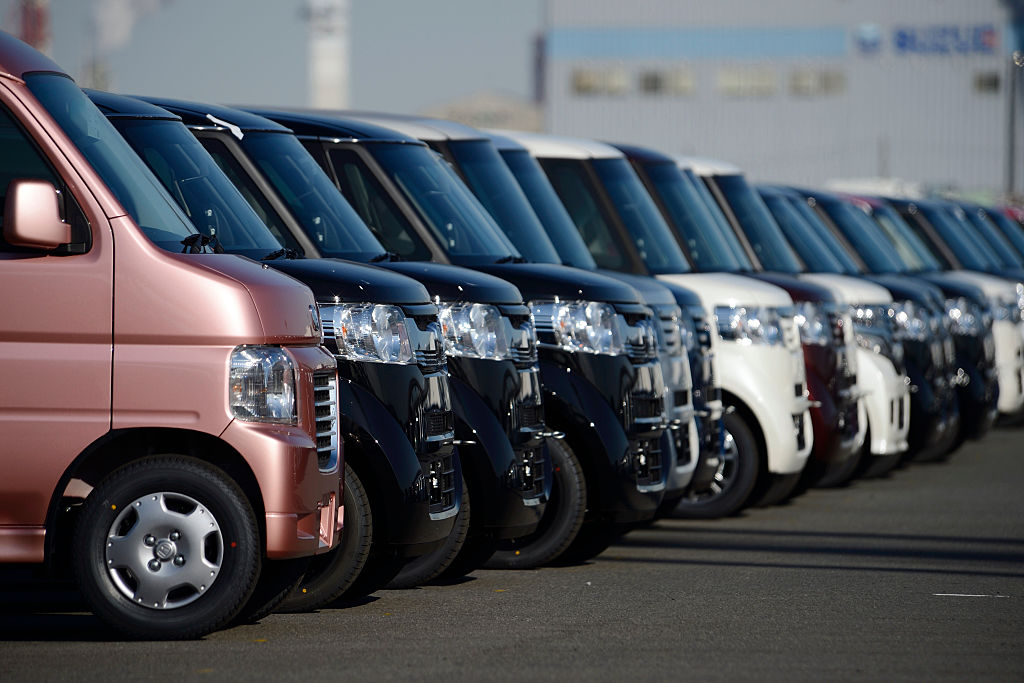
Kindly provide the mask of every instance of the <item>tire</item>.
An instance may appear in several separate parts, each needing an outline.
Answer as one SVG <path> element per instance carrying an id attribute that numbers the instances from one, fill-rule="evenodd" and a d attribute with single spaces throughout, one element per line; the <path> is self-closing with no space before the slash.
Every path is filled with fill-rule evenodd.
<path id="1" fill-rule="evenodd" d="M 560 566 L 566 566 L 579 564 L 594 558 L 632 527 L 625 525 L 619 525 L 602 521 L 589 521 L 584 523 L 576 537 L 566 550 L 562 553 L 551 563 Z"/>
<path id="2" fill-rule="evenodd" d="M 283 560 L 263 560 L 261 573 L 253 593 L 245 606 L 232 621 L 232 625 L 255 623 L 272 613 L 299 585 L 311 563 L 312 556 Z"/>
<path id="3" fill-rule="evenodd" d="M 347 463 L 344 468 L 343 515 L 344 523 L 341 540 L 337 547 L 325 554 L 316 556 L 311 560 L 303 578 L 279 606 L 279 612 L 306 612 L 321 608 L 342 597 L 355 581 L 368 562 L 373 538 L 373 519 L 369 499 L 361 480 Z"/>
<path id="4" fill-rule="evenodd" d="M 828 465 L 822 477 L 813 486 L 817 488 L 835 488 L 845 486 L 856 477 L 861 460 L 867 457 L 872 457 L 868 452 L 868 445 L 866 444 L 855 453 L 841 463 Z"/>
<path id="5" fill-rule="evenodd" d="M 582 467 L 570 446 L 562 439 L 549 439 L 548 444 L 552 462 L 553 480 L 551 495 L 546 505 L 544 513 L 536 532 L 522 538 L 499 541 L 496 550 L 485 565 L 490 568 L 507 569 L 530 569 L 550 563 L 560 556 L 570 545 L 579 533 L 586 513 L 587 489 Z"/>
<path id="6" fill-rule="evenodd" d="M 735 413 L 728 413 L 723 418 L 726 446 L 719 469 L 711 486 L 707 491 L 687 491 L 671 515 L 676 518 L 707 519 L 723 517 L 735 514 L 747 504 L 758 478 L 761 458 L 760 449 L 752 432 L 741 416 Z"/>
<path id="7" fill-rule="evenodd" d="M 462 496 L 459 510 L 456 517 L 454 526 L 442 547 L 434 551 L 407 561 L 386 587 L 390 589 L 407 589 L 415 587 L 439 577 L 454 561 L 465 546 L 470 534 L 472 522 L 471 497 L 465 478 L 462 482 Z"/>
<path id="8" fill-rule="evenodd" d="M 121 633 L 136 639 L 195 639 L 225 625 L 243 609 L 253 592 L 260 573 L 261 541 L 253 509 L 239 486 L 222 471 L 202 461 L 185 456 L 165 455 L 144 458 L 122 467 L 98 484 L 84 503 L 73 540 L 75 573 L 82 591 L 97 616 Z"/>
<path id="9" fill-rule="evenodd" d="M 881 456 L 877 456 L 869 454 L 863 458 L 858 469 L 857 476 L 866 479 L 883 477 L 902 464 L 904 457 L 902 453 L 897 453 Z"/>
<path id="10" fill-rule="evenodd" d="M 793 473 L 783 474 L 766 473 L 762 483 L 749 498 L 747 505 L 754 507 L 768 507 L 784 503 L 805 490 L 799 489 L 803 471 Z"/>

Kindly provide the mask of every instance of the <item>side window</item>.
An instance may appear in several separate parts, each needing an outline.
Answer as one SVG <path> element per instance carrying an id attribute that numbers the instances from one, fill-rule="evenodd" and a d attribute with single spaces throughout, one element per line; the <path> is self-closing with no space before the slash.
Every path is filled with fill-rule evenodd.
<path id="1" fill-rule="evenodd" d="M 82 212 L 48 162 L 6 108 L 0 107 L 0 178 L 0 230 L 2 230 L 3 219 L 8 189 L 11 181 L 18 179 L 41 179 L 52 183 L 60 196 L 61 218 L 72 225 L 72 240 L 83 244 L 75 252 L 83 251 L 89 236 L 88 224 Z M 0 252 L 19 252 L 25 250 L 7 244 L 0 234 Z"/>

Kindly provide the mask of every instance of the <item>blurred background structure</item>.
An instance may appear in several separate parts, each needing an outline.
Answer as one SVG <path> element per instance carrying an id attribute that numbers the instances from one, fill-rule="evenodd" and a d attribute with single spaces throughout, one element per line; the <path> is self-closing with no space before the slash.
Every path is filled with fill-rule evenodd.
<path id="1" fill-rule="evenodd" d="M 431 114 L 480 126 L 537 130 L 648 145 L 664 151 L 721 158 L 741 166 L 755 179 L 818 185 L 830 178 L 898 178 L 926 187 L 1024 194 L 1024 0 L 715 0 L 488 0 L 71 0 L 0 0 L 1 26 L 47 51 L 82 84 L 126 93 L 153 94 L 217 102 L 363 109 Z"/>

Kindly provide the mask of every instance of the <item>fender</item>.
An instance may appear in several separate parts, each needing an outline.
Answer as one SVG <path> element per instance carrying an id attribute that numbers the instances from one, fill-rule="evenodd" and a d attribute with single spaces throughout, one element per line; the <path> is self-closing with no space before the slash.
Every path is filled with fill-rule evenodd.
<path id="1" fill-rule="evenodd" d="M 430 520 L 422 482 L 423 472 L 418 458 L 403 428 L 376 397 L 364 388 L 343 378 L 339 383 L 339 402 L 346 460 L 358 473 L 379 503 L 373 510 L 374 515 L 382 515 L 388 537 L 386 542 L 393 545 L 412 545 L 445 540 L 454 526 L 455 515 L 442 520 Z M 457 501 L 461 502 L 461 464 L 455 454 Z"/>
<path id="2" fill-rule="evenodd" d="M 553 363 L 541 359 L 540 366 L 542 381 L 545 392 L 545 409 L 549 424 L 554 428 L 565 432 L 587 475 L 588 495 L 588 518 L 600 517 L 617 521 L 634 521 L 649 518 L 654 514 L 663 496 L 663 492 L 645 493 L 638 491 L 630 460 L 630 444 L 619 417 L 611 408 L 599 390 L 586 380 Z"/>
<path id="3" fill-rule="evenodd" d="M 507 531 L 514 537 L 530 534 L 539 522 L 544 510 L 543 504 L 528 506 L 521 495 L 509 486 L 507 475 L 516 463 L 516 456 L 504 428 L 485 401 L 466 383 L 453 375 L 450 380 L 454 401 L 456 439 L 461 441 L 459 449 L 463 475 L 472 491 L 481 493 L 473 499 L 473 517 L 480 515 L 484 526 L 497 528 L 512 527 Z M 545 477 L 549 480 L 550 462 L 545 465 Z"/>

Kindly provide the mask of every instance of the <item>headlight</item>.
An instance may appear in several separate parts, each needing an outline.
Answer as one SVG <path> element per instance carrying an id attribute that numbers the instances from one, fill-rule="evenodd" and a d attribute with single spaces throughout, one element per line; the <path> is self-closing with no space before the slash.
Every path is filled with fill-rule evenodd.
<path id="1" fill-rule="evenodd" d="M 552 335 L 550 342 L 567 351 L 613 355 L 624 354 L 624 333 L 625 321 L 610 304 L 590 301 L 577 301 L 575 302 L 530 302 L 530 307 L 533 314 L 538 334 L 542 336 L 546 333 Z"/>
<path id="2" fill-rule="evenodd" d="M 232 352 L 230 358 L 229 385 L 229 399 L 233 415 L 238 419 L 249 421 L 294 424 L 297 420 L 295 404 L 295 371 L 292 359 L 282 348 L 273 346 L 238 346 Z"/>
<path id="3" fill-rule="evenodd" d="M 331 307 L 333 327 L 338 349 L 338 354 L 355 361 L 409 364 L 414 363 L 414 355 L 410 339 L 405 314 L 398 306 L 380 304 L 341 304 Z"/>
<path id="4" fill-rule="evenodd" d="M 902 364 L 904 357 L 904 349 L 901 341 L 890 338 L 888 335 L 878 335 L 863 331 L 858 331 L 855 335 L 857 345 L 868 350 L 894 361 L 897 364 Z"/>
<path id="5" fill-rule="evenodd" d="M 934 333 L 938 330 L 933 328 L 934 322 L 926 309 L 920 308 L 910 299 L 893 303 L 890 309 L 890 315 L 894 324 L 897 338 L 919 341 L 923 341 L 927 339 L 930 333 Z"/>
<path id="6" fill-rule="evenodd" d="M 955 334 L 970 336 L 977 336 L 982 334 L 986 327 L 980 307 L 964 297 L 959 297 L 955 299 L 947 299 L 945 303 L 947 315 L 951 322 L 951 331 Z"/>
<path id="7" fill-rule="evenodd" d="M 1016 302 L 1004 302 L 997 305 L 992 312 L 994 319 L 999 320 L 1007 320 L 1013 323 L 1019 323 L 1021 320 L 1021 310 Z"/>
<path id="8" fill-rule="evenodd" d="M 688 354 L 695 352 L 699 345 L 695 323 L 693 319 L 684 313 L 678 320 L 678 333 L 682 349 Z"/>
<path id="9" fill-rule="evenodd" d="M 779 314 L 777 310 L 769 307 L 733 307 L 721 306 L 715 308 L 715 313 L 719 335 L 724 339 L 749 344 L 780 345 L 784 342 L 781 333 Z"/>
<path id="10" fill-rule="evenodd" d="M 504 359 L 511 358 L 509 335 L 502 314 L 495 306 L 477 303 L 456 302 L 439 304 L 439 317 L 447 355 L 494 359 Z"/>
<path id="11" fill-rule="evenodd" d="M 795 306 L 795 321 L 798 326 L 802 343 L 823 346 L 828 345 L 831 340 L 831 333 L 829 317 L 826 312 L 811 302 L 798 302 Z"/>

